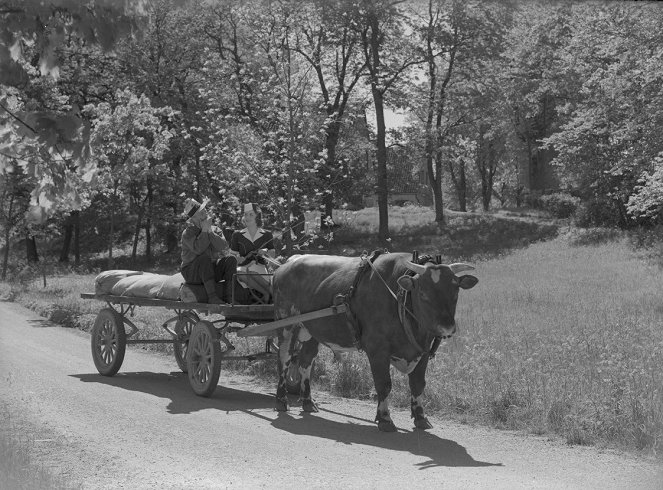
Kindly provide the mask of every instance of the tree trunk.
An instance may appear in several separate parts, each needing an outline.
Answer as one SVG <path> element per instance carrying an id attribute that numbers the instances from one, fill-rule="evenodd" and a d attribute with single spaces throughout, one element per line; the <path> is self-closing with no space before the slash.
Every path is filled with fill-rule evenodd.
<path id="1" fill-rule="evenodd" d="M 132 251 L 131 259 L 134 266 L 136 265 L 137 251 L 137 247 L 142 226 L 142 220 L 144 213 L 144 205 L 141 205 L 138 210 L 138 214 L 134 232 Z"/>
<path id="2" fill-rule="evenodd" d="M 457 191 L 458 193 L 459 205 L 460 211 L 465 212 L 467 211 L 467 185 L 465 169 L 465 163 L 461 159 L 461 163 L 459 169 L 459 175 Z"/>
<path id="3" fill-rule="evenodd" d="M 380 79 L 381 63 L 380 55 L 381 39 L 381 30 L 377 12 L 373 9 L 369 9 L 367 16 L 367 30 L 362 34 L 367 64 L 369 68 L 371 91 L 375 109 L 377 133 L 376 138 L 376 191 L 378 199 L 379 220 L 378 237 L 381 242 L 387 249 L 391 249 L 388 221 L 388 186 L 386 140 L 386 132 L 384 112 L 384 88 Z"/>
<path id="4" fill-rule="evenodd" d="M 72 216 L 74 236 L 73 243 L 73 250 L 75 262 L 76 266 L 80 265 L 80 211 L 73 211 Z"/>
<path id="5" fill-rule="evenodd" d="M 114 214 L 115 206 L 116 196 L 115 192 L 111 198 L 110 215 L 110 222 L 108 244 L 108 260 L 107 265 L 109 269 L 112 269 L 114 264 L 113 254 L 114 236 L 114 224 L 115 212 Z"/>
<path id="6" fill-rule="evenodd" d="M 4 280 L 6 279 L 8 264 L 8 260 L 10 248 L 10 244 L 9 240 L 10 240 L 11 227 L 7 224 L 5 231 L 5 246 L 3 259 L 2 278 Z"/>
<path id="7" fill-rule="evenodd" d="M 151 220 L 153 209 L 153 191 L 152 186 L 148 183 L 148 194 L 147 213 L 145 221 L 145 239 L 146 241 L 145 256 L 148 261 L 151 260 L 152 255 L 151 250 Z"/>
<path id="8" fill-rule="evenodd" d="M 13 211 L 14 199 L 13 193 L 10 198 L 8 210 L 7 217 L 5 225 L 5 247 L 3 259 L 2 276 L 2 280 L 5 280 L 6 278 L 8 266 L 8 262 L 10 247 L 10 239 L 12 228 L 12 221 L 11 219 Z"/>
<path id="9" fill-rule="evenodd" d="M 67 218 L 64 224 L 64 235 L 63 242 L 59 259 L 59 262 L 64 263 L 69 262 L 69 252 L 71 245 L 73 234 L 73 211 Z"/>
<path id="10" fill-rule="evenodd" d="M 379 215 L 379 229 L 378 236 L 380 240 L 388 248 L 390 248 L 390 240 L 388 224 L 388 186 L 387 163 L 386 138 L 386 132 L 384 116 L 384 102 L 380 91 L 374 89 L 374 100 L 376 112 L 377 138 L 377 152 L 376 156 L 377 162 L 377 188 Z"/>
<path id="11" fill-rule="evenodd" d="M 325 147 L 327 152 L 326 161 L 326 169 L 321 169 L 325 172 L 332 173 L 336 167 L 336 149 L 338 142 L 340 129 L 340 125 L 336 120 L 329 125 L 326 134 Z M 333 223 L 334 195 L 334 189 L 332 184 L 328 190 L 328 194 L 325 194 L 323 198 L 324 211 L 321 217 L 321 232 L 323 228 L 323 224 L 326 226 L 325 230 L 331 230 L 331 227 L 326 225 L 328 223 Z"/>
<path id="12" fill-rule="evenodd" d="M 37 249 L 36 241 L 35 237 L 28 232 L 25 239 L 26 247 L 26 254 L 28 263 L 34 263 L 39 262 L 39 257 Z"/>
<path id="13" fill-rule="evenodd" d="M 299 204 L 295 203 L 292 207 L 292 213 L 291 228 L 298 244 L 302 243 L 305 237 L 305 216 Z"/>
<path id="14" fill-rule="evenodd" d="M 445 223 L 444 208 L 444 202 L 442 190 L 442 167 L 440 159 L 436 159 L 435 164 L 435 173 L 437 177 L 435 184 L 433 188 L 434 199 L 435 215 L 435 220 L 439 228 L 443 227 Z"/>

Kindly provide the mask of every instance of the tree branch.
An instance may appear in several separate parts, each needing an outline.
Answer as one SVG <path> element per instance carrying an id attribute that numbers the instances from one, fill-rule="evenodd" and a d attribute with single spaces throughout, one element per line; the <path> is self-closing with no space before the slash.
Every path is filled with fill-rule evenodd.
<path id="1" fill-rule="evenodd" d="M 0 102 L 0 108 L 4 109 L 11 117 L 31 131 L 36 135 L 38 134 L 37 131 L 13 113 L 6 107 L 2 104 Z"/>

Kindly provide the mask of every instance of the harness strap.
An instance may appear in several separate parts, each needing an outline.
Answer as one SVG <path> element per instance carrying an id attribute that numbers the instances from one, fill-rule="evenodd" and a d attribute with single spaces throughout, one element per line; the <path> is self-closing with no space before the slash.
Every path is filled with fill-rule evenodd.
<path id="1" fill-rule="evenodd" d="M 398 301 L 398 310 L 400 321 L 408 340 L 421 354 L 424 350 L 417 341 L 413 333 L 412 326 L 412 320 L 418 323 L 418 321 L 406 306 L 407 297 L 409 293 L 408 291 L 401 287 L 399 289 L 397 301 Z"/>
<path id="2" fill-rule="evenodd" d="M 356 291 L 358 285 L 362 277 L 369 268 L 367 264 L 373 265 L 372 263 L 380 255 L 385 252 L 381 250 L 374 250 L 370 256 L 365 251 L 361 256 L 361 261 L 359 267 L 352 284 L 345 294 L 337 294 L 333 301 L 334 305 L 344 304 L 346 307 L 346 324 L 353 339 L 353 345 L 357 350 L 361 350 L 361 338 L 362 334 L 361 327 L 355 315 L 350 306 L 350 302 Z"/>

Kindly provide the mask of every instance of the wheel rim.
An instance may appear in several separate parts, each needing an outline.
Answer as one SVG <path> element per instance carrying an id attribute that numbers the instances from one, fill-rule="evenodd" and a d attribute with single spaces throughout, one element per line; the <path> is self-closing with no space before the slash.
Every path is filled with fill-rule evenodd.
<path id="1" fill-rule="evenodd" d="M 201 332 L 195 339 L 192 346 L 190 341 L 188 349 L 192 350 L 189 353 L 192 363 L 193 370 L 191 375 L 193 379 L 197 384 L 204 385 L 208 382 L 211 377 L 214 359 L 212 345 L 212 340 L 208 332 Z"/>
<path id="2" fill-rule="evenodd" d="M 106 365 L 112 364 L 117 356 L 118 350 L 118 333 L 114 321 L 110 318 L 105 318 L 97 334 L 95 345 L 96 345 L 96 352 L 99 359 L 101 361 Z"/>
<path id="3" fill-rule="evenodd" d="M 187 357 L 189 345 L 189 342 L 194 326 L 199 320 L 196 315 L 188 314 L 183 314 L 178 320 L 175 327 L 175 331 L 178 335 L 178 339 L 174 343 L 174 350 L 177 363 L 183 372 L 187 372 Z"/>

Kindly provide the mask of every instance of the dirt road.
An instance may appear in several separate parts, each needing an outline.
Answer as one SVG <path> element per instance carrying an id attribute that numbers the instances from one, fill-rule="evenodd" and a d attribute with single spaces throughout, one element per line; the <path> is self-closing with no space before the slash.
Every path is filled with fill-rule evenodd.
<path id="1" fill-rule="evenodd" d="M 273 411 L 273 387 L 260 385 L 247 378 L 222 372 L 220 385 L 211 399 L 195 397 L 173 358 L 130 347 L 119 375 L 109 379 L 98 375 L 91 359 L 88 334 L 58 327 L 16 304 L 0 302 L 0 414 L 11 417 L 13 427 L 33 431 L 38 459 L 85 488 L 302 488 L 578 488 L 663 489 L 663 474 L 657 464 L 620 453 L 567 445 L 544 438 L 459 425 L 432 418 L 435 428 L 428 432 L 413 430 L 409 413 L 397 411 L 392 414 L 399 429 L 398 433 L 379 433 L 372 420 L 376 409 L 372 403 L 341 399 L 320 393 L 317 398 L 321 412 L 305 416 L 295 405 L 287 415 Z"/>

